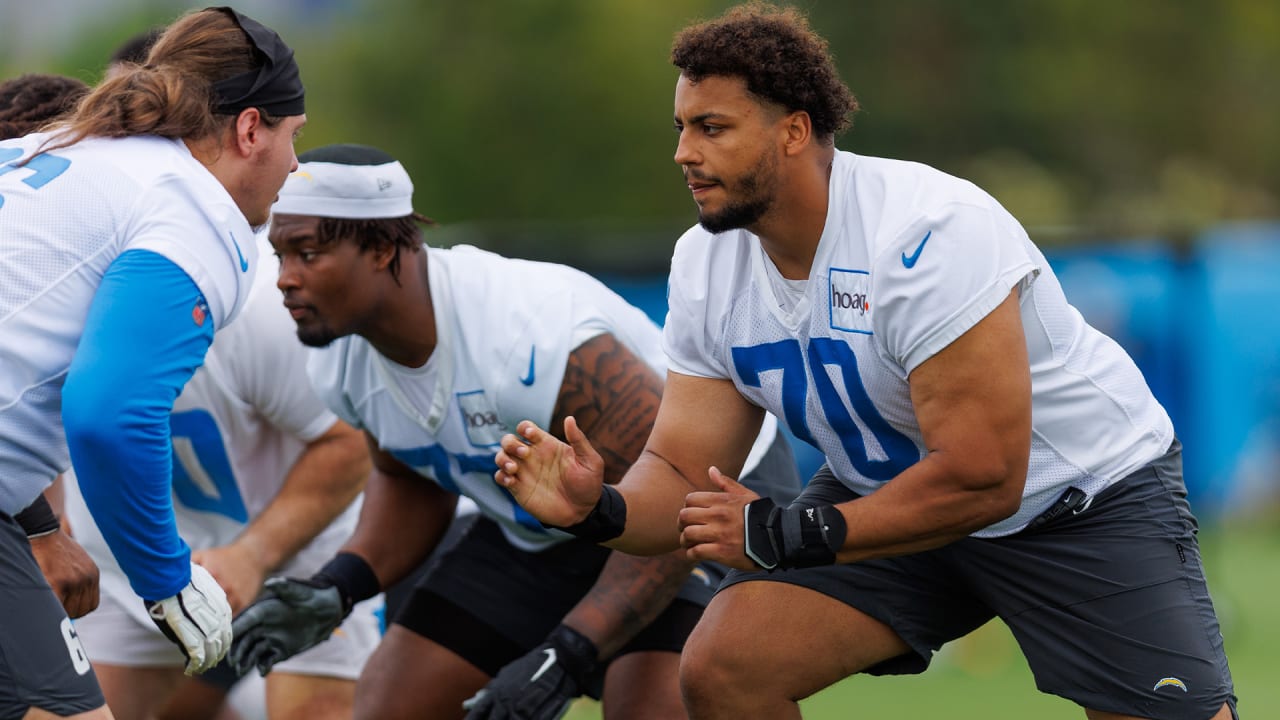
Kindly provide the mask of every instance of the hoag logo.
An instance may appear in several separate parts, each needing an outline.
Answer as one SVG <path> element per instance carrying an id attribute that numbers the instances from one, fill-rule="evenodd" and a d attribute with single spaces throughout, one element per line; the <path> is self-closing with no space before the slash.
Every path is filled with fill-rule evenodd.
<path id="1" fill-rule="evenodd" d="M 468 428 L 482 428 L 491 425 L 497 424 L 499 421 L 495 412 L 489 411 L 487 412 L 464 413 L 464 418 Z"/>
<path id="2" fill-rule="evenodd" d="M 830 325 L 832 329 L 863 334 L 872 334 L 871 321 L 872 302 L 870 296 L 870 277 L 868 271 L 844 269 L 832 267 L 829 272 Z"/>
<path id="3" fill-rule="evenodd" d="M 501 436 L 507 431 L 496 411 L 488 401 L 483 390 L 469 391 L 456 394 L 462 424 L 468 440 L 473 446 L 487 448 L 498 446 Z"/>
<path id="4" fill-rule="evenodd" d="M 870 307 L 865 293 L 854 293 L 832 291 L 832 303 L 833 309 L 848 309 L 856 311 L 861 315 L 865 315 Z"/>

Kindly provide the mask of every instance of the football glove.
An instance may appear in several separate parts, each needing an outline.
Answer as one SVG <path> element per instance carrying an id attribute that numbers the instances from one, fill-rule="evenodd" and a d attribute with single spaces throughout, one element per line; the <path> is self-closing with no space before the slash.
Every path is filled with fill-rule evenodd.
<path id="1" fill-rule="evenodd" d="M 466 720 L 556 720 L 563 716 L 572 700 L 585 693 L 598 698 L 603 684 L 603 666 L 597 661 L 597 649 L 589 639 L 566 625 L 559 625 L 541 645 L 501 669 L 485 688 L 463 703 L 463 708 L 469 710 Z"/>
<path id="2" fill-rule="evenodd" d="M 343 621 L 350 609 L 344 602 L 338 588 L 324 576 L 318 575 L 308 580 L 278 577 L 268 579 L 260 596 L 235 619 L 233 626 L 235 639 L 230 658 L 235 670 L 242 676 L 255 666 L 264 677 L 274 665 L 326 640 Z"/>
<path id="3" fill-rule="evenodd" d="M 184 671 L 188 676 L 202 673 L 216 665 L 227 653 L 232 643 L 231 610 L 224 591 L 204 568 L 192 562 L 190 582 L 176 595 L 157 601 L 145 601 L 148 613 L 164 635 L 177 644 L 187 660 Z"/>

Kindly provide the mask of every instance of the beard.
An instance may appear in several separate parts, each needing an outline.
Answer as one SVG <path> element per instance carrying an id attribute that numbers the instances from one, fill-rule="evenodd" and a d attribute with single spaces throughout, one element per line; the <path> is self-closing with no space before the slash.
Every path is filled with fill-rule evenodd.
<path id="1" fill-rule="evenodd" d="M 297 336 L 300 342 L 309 347 L 318 348 L 322 348 L 327 346 L 337 339 L 338 335 L 329 328 L 323 325 L 312 325 L 310 326 L 297 328 Z"/>
<path id="2" fill-rule="evenodd" d="M 707 212 L 699 207 L 699 224 L 710 233 L 717 234 L 731 230 L 745 228 L 759 221 L 772 206 L 776 189 L 776 160 L 772 154 L 766 152 L 744 177 L 734 183 L 733 198 L 723 207 L 714 212 Z"/>
<path id="3" fill-rule="evenodd" d="M 765 214 L 772 204 L 772 197 L 768 198 L 758 198 L 747 201 L 733 202 L 716 212 L 710 214 L 699 210 L 699 223 L 704 229 L 713 234 L 718 234 L 732 230 L 744 228 L 755 223 Z"/>

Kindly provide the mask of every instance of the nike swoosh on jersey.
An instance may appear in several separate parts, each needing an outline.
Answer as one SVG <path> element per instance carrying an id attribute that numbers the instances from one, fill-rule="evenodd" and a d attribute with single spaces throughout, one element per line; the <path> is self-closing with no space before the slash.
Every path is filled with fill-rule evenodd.
<path id="1" fill-rule="evenodd" d="M 228 231 L 238 256 L 242 272 L 247 272 L 249 265 L 242 253 L 234 234 Z"/>
<path id="2" fill-rule="evenodd" d="M 535 381 L 535 361 L 536 347 L 531 347 L 529 365 L 527 375 L 519 379 L 521 383 L 526 386 L 532 386 Z"/>
<path id="3" fill-rule="evenodd" d="M 904 251 L 901 257 L 904 267 L 910 269 L 914 267 L 918 260 L 924 247 L 931 235 L 930 230 L 921 241 L 913 253 L 909 257 Z"/>
<path id="4" fill-rule="evenodd" d="M 529 682 L 532 683 L 537 681 L 550 667 L 556 663 L 557 659 L 555 648 L 547 648 L 542 651 L 547 655 L 547 658 L 535 673 L 530 677 Z"/>

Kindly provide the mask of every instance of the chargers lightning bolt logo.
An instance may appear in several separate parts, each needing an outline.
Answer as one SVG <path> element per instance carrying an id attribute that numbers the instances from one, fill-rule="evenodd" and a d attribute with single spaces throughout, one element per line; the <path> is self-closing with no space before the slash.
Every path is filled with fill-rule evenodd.
<path id="1" fill-rule="evenodd" d="M 913 253 L 909 257 L 904 251 L 901 256 L 903 266 L 909 269 L 913 268 L 917 262 L 925 245 L 931 236 L 931 231 L 929 231 L 920 242 Z"/>
<path id="2" fill-rule="evenodd" d="M 242 272 L 247 272 L 249 265 L 242 253 L 234 234 L 229 231 L 229 235 L 232 241 L 238 256 Z"/>
<path id="3" fill-rule="evenodd" d="M 1153 691 L 1157 690 L 1162 687 L 1169 686 L 1180 688 L 1184 693 L 1189 691 L 1184 682 L 1175 677 L 1166 677 L 1159 680 L 1153 687 Z"/>
<path id="4" fill-rule="evenodd" d="M 527 375 L 519 379 L 521 383 L 526 386 L 532 386 L 535 381 L 535 360 L 536 346 L 531 347 L 529 365 Z"/>

